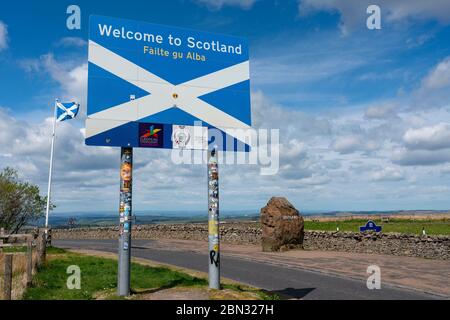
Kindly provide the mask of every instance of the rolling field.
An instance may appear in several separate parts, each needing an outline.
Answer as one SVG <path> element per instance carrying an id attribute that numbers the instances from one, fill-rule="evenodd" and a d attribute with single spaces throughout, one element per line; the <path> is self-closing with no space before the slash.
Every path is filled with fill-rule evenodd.
<path id="1" fill-rule="evenodd" d="M 390 219 L 389 222 L 384 222 L 380 219 L 372 219 L 377 224 L 383 227 L 382 232 L 387 233 L 423 234 L 421 233 L 424 228 L 427 235 L 450 235 L 450 219 L 444 218 L 442 219 L 416 220 L 414 219 L 406 220 L 408 219 Z M 305 230 L 336 231 L 338 227 L 340 231 L 344 231 L 359 232 L 359 227 L 364 225 L 368 221 L 365 219 L 353 219 L 349 220 L 324 221 L 310 220 L 305 220 Z"/>

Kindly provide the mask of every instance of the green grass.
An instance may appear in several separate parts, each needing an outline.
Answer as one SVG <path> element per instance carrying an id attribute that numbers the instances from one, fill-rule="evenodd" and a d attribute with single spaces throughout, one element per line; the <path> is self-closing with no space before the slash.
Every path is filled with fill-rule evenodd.
<path id="1" fill-rule="evenodd" d="M 16 246 L 14 247 L 8 247 L 2 248 L 3 253 L 14 253 L 27 252 L 27 246 Z"/>
<path id="2" fill-rule="evenodd" d="M 227 289 L 232 290 L 238 292 L 250 292 L 254 293 L 262 300 L 278 300 L 281 298 L 277 295 L 264 290 L 256 289 L 256 288 L 252 290 L 247 287 L 243 287 L 242 285 L 236 284 L 223 284 L 221 285 L 222 289 Z"/>
<path id="3" fill-rule="evenodd" d="M 4 254 L 5 253 L 22 253 L 27 252 L 27 246 L 17 246 L 13 247 L 8 247 L 2 248 Z M 62 249 L 54 247 L 48 247 L 47 249 L 47 253 L 50 254 L 52 254 L 65 253 L 66 251 Z M 32 249 L 35 250 L 35 248 Z"/>
<path id="4" fill-rule="evenodd" d="M 394 232 L 398 233 L 415 234 L 422 234 L 422 228 L 425 228 L 426 233 L 430 235 L 450 235 L 450 220 L 429 220 L 419 221 L 410 220 L 392 219 L 388 222 L 383 222 L 379 219 L 375 219 L 374 222 L 378 225 L 383 226 L 382 233 L 390 233 Z M 340 231 L 348 231 L 359 232 L 359 227 L 364 225 L 368 220 L 357 219 L 344 221 L 329 221 L 321 222 L 305 221 L 305 230 L 312 230 L 335 231 L 338 226 Z"/>
<path id="5" fill-rule="evenodd" d="M 90 256 L 69 252 L 58 248 L 50 247 L 47 251 L 48 260 L 46 265 L 38 270 L 33 279 L 33 286 L 26 291 L 22 299 L 31 300 L 64 300 L 68 299 L 87 300 L 94 299 L 100 293 L 108 299 L 120 299 L 116 296 L 117 276 L 117 261 L 112 259 Z M 163 289 L 177 287 L 194 287 L 205 288 L 208 284 L 207 280 L 162 267 L 152 267 L 132 262 L 131 267 L 131 283 L 132 293 L 141 293 L 151 289 Z M 67 288 L 66 283 L 68 275 L 66 271 L 69 265 L 76 265 L 80 267 L 81 273 L 81 290 L 71 290 Z M 226 284 L 222 287 L 238 292 L 249 292 L 254 293 L 262 300 L 277 299 L 277 296 L 255 289 L 244 287 L 238 284 Z"/>
<path id="6" fill-rule="evenodd" d="M 46 253 L 49 254 L 62 254 L 69 253 L 66 250 L 56 247 L 51 246 L 46 248 Z"/>
<path id="7" fill-rule="evenodd" d="M 84 300 L 94 299 L 96 293 L 103 291 L 115 292 L 117 277 L 117 261 L 110 259 L 87 256 L 66 252 L 61 249 L 51 248 L 48 252 L 50 258 L 46 266 L 40 269 L 33 279 L 33 286 L 26 291 L 23 298 L 31 300 L 70 299 L 79 299 Z M 131 263 L 131 285 L 132 289 L 137 291 L 152 288 L 169 288 L 177 286 L 205 286 L 207 283 L 205 279 L 196 278 L 186 274 L 165 268 L 144 266 L 136 263 Z M 81 273 L 81 290 L 69 290 L 66 285 L 68 275 L 66 271 L 69 265 L 76 265 L 80 267 Z"/>

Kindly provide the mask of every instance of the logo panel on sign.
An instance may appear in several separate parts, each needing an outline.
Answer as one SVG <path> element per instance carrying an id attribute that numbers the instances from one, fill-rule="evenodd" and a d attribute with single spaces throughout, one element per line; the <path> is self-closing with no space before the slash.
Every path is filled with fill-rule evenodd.
<path id="1" fill-rule="evenodd" d="M 159 148 L 163 148 L 164 137 L 163 126 L 162 124 L 144 123 L 139 123 L 139 147 Z"/>

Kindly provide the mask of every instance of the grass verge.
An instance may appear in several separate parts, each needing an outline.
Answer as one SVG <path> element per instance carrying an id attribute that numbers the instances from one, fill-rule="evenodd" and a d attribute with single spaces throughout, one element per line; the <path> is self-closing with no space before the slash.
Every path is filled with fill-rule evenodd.
<path id="1" fill-rule="evenodd" d="M 425 220 L 421 221 L 392 219 L 388 222 L 382 222 L 381 219 L 374 219 L 374 222 L 378 225 L 382 225 L 383 229 L 382 230 L 383 233 L 394 233 L 416 234 L 421 235 L 424 227 L 426 234 L 433 235 L 450 235 L 450 220 L 446 219 L 438 220 Z M 352 219 L 354 220 L 334 221 L 305 221 L 305 230 L 336 231 L 338 226 L 340 231 L 346 231 L 359 232 L 359 227 L 364 225 L 368 220 L 358 219 Z"/>
<path id="2" fill-rule="evenodd" d="M 71 252 L 56 248 L 48 248 L 48 260 L 45 266 L 39 269 L 33 280 L 33 286 L 26 291 L 22 299 L 33 300 L 64 300 L 68 299 L 85 300 L 98 299 L 120 299 L 116 296 L 117 270 L 117 260 Z M 132 262 L 131 267 L 131 283 L 132 291 L 138 299 L 143 292 L 154 292 L 174 288 L 192 288 L 207 289 L 207 280 L 163 267 L 154 267 Z M 226 284 L 223 288 L 236 294 L 232 296 L 238 299 L 240 295 L 249 297 L 243 293 L 252 293 L 255 299 L 273 299 L 277 297 L 257 289 L 247 288 L 243 286 Z M 68 276 L 67 269 L 71 264 L 79 267 L 81 271 L 81 289 L 68 289 L 66 284 Z M 221 295 L 213 294 L 210 298 L 220 299 Z"/>
<path id="3" fill-rule="evenodd" d="M 5 247 L 0 250 L 5 254 L 8 253 L 20 253 L 27 252 L 27 247 L 25 246 L 17 246 L 13 247 Z"/>

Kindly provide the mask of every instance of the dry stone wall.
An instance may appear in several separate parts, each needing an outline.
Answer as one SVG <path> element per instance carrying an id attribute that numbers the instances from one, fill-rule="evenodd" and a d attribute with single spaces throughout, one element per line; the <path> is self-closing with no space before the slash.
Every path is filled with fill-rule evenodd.
<path id="1" fill-rule="evenodd" d="M 450 259 L 450 236 L 427 236 L 396 234 L 364 234 L 349 232 L 305 231 L 304 248 L 308 250 L 323 250 L 365 253 L 390 254 L 400 256 L 408 256 L 447 260 Z M 178 239 L 207 241 L 208 229 L 207 224 L 197 223 L 190 224 L 162 224 L 134 226 L 132 231 L 133 239 Z M 222 243 L 261 245 L 261 229 L 259 223 L 243 222 L 221 224 L 220 232 Z M 118 239 L 118 227 L 103 227 L 96 228 L 54 229 L 52 239 Z"/>

